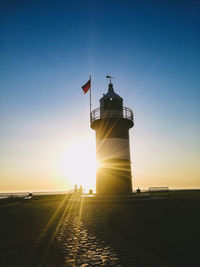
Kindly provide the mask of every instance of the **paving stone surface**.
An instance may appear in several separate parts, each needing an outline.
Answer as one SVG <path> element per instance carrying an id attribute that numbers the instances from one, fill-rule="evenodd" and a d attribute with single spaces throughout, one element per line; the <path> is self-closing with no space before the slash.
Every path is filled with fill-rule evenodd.
<path id="1" fill-rule="evenodd" d="M 63 259 L 63 263 L 59 262 L 59 264 L 52 264 L 52 266 L 84 266 L 82 267 L 91 266 L 127 266 L 144 267 L 167 266 L 166 264 L 158 262 L 139 248 L 138 248 L 136 244 L 120 237 L 121 236 L 109 230 L 100 209 L 96 209 L 90 205 L 80 204 L 74 208 L 72 203 L 72 208 L 68 212 L 64 218 L 60 228 L 57 232 L 55 238 L 61 252 Z M 53 250 L 50 254 L 53 262 L 54 253 Z"/>

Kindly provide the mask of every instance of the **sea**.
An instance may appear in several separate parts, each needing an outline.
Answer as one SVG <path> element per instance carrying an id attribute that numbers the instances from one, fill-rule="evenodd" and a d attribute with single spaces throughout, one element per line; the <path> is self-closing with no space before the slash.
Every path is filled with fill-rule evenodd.
<path id="1" fill-rule="evenodd" d="M 49 195 L 64 194 L 69 193 L 69 191 L 48 191 L 44 192 L 14 192 L 4 193 L 0 193 L 0 199 L 2 199 L 14 197 L 25 197 L 30 193 L 31 193 L 35 196 L 38 195 L 36 196 L 43 195 Z"/>

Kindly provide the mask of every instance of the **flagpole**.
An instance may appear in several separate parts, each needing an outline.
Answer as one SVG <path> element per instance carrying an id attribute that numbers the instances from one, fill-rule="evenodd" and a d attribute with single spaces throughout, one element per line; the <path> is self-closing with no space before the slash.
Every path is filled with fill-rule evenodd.
<path id="1" fill-rule="evenodd" d="M 90 78 L 90 123 L 91 121 L 91 113 L 92 109 L 91 96 L 92 83 L 91 80 L 91 75 L 89 76 Z"/>

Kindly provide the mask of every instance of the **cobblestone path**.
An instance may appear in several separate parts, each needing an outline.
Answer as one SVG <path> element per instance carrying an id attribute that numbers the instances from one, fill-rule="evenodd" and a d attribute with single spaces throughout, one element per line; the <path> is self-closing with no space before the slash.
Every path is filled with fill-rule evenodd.
<path id="1" fill-rule="evenodd" d="M 69 212 L 64 219 L 62 225 L 56 235 L 56 240 L 58 243 L 64 257 L 64 261 L 63 266 L 134 266 L 138 267 L 149 266 L 167 266 L 154 261 L 149 255 L 147 256 L 143 251 L 136 247 L 134 243 L 119 237 L 117 233 L 113 234 L 113 232 L 109 230 L 104 218 L 100 209 L 96 209 L 90 205 L 80 204 L 78 208 L 76 208 L 76 212 Z"/>

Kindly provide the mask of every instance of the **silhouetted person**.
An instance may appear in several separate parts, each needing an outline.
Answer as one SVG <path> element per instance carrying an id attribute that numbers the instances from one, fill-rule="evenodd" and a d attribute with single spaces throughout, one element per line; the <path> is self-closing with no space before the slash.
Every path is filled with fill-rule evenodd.
<path id="1" fill-rule="evenodd" d="M 137 190 L 136 189 L 137 194 L 140 194 L 141 193 L 141 189 L 140 191 L 139 186 Z"/>
<path id="2" fill-rule="evenodd" d="M 81 195 L 83 192 L 82 186 L 80 186 L 78 193 Z"/>
<path id="3" fill-rule="evenodd" d="M 89 191 L 90 196 L 91 195 L 93 194 L 93 190 L 91 188 Z"/>
<path id="4" fill-rule="evenodd" d="M 75 185 L 74 192 L 75 195 L 78 191 L 77 185 Z"/>

